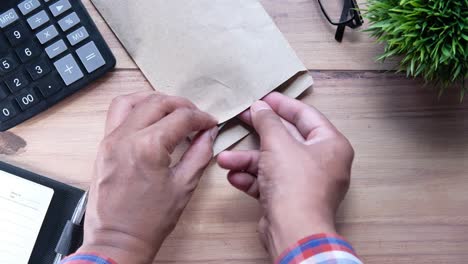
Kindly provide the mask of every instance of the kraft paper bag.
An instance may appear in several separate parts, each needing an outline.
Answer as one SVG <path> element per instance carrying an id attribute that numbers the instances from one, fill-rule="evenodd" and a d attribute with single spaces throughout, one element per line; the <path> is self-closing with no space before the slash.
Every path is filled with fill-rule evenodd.
<path id="1" fill-rule="evenodd" d="M 256 0 L 91 0 L 154 88 L 167 94 L 185 97 L 192 101 L 201 109 L 215 116 L 221 124 L 225 123 L 217 140 L 214 150 L 216 154 L 234 144 L 249 133 L 247 129 L 232 119 L 250 106 L 254 102 L 280 87 L 284 93 L 295 98 L 312 85 L 313 81 L 304 66 L 260 3 Z"/>

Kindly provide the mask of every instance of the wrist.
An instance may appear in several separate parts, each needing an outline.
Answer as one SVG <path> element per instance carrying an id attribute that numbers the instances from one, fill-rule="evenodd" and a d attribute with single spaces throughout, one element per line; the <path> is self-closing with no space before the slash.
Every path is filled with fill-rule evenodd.
<path id="1" fill-rule="evenodd" d="M 91 235 L 85 234 L 85 240 L 83 244 L 80 248 L 77 253 L 87 253 L 94 252 L 110 258 L 119 263 L 128 263 L 143 264 L 152 263 L 153 260 L 162 243 L 157 243 L 152 245 L 132 236 L 126 234 L 114 232 L 100 232 L 98 231 Z"/>
<path id="2" fill-rule="evenodd" d="M 269 228 L 267 237 L 271 240 L 267 242 L 269 252 L 273 260 L 275 260 L 287 249 L 294 245 L 299 241 L 304 238 L 312 235 L 321 234 L 337 235 L 335 224 L 333 218 L 311 216 L 313 217 L 297 218 L 289 218 L 282 221 L 272 221 Z"/>
<path id="3" fill-rule="evenodd" d="M 110 246 L 102 245 L 84 245 L 74 254 L 79 255 L 83 254 L 88 256 L 89 254 L 96 255 L 110 259 L 116 263 L 152 263 L 145 260 L 141 257 L 134 254 L 136 253 L 126 251 L 121 249 Z"/>

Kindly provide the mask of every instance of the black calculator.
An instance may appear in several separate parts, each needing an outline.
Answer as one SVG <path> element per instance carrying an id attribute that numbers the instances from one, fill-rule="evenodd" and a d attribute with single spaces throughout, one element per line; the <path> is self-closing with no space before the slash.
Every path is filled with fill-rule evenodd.
<path id="1" fill-rule="evenodd" d="M 24 121 L 45 110 L 103 75 L 110 70 L 115 67 L 116 60 L 80 0 L 0 0 L 0 130 L 4 131 Z"/>

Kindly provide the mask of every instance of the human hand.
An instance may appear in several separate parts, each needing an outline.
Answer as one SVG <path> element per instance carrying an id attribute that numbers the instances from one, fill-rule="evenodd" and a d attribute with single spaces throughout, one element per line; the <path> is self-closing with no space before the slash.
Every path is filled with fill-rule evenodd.
<path id="1" fill-rule="evenodd" d="M 350 174 L 354 153 L 353 148 L 345 137 L 317 110 L 307 105 L 278 93 L 273 93 L 252 105 L 250 110 L 243 113 L 240 118 L 256 130 L 260 138 L 260 150 L 246 151 L 225 151 L 218 156 L 218 164 L 229 171 L 228 179 L 233 186 L 258 199 L 265 214 L 259 224 L 260 238 L 273 259 L 277 258 L 281 252 L 301 239 L 307 236 L 320 233 L 336 233 L 334 220 L 335 214 L 349 187 L 350 181 Z"/>
<path id="2" fill-rule="evenodd" d="M 87 208 L 84 231 L 84 243 L 79 252 L 95 252 L 102 253 L 120 263 L 151 263 L 164 240 L 174 228 L 198 183 L 202 174 L 212 157 L 212 145 L 217 133 L 217 121 L 208 114 L 199 110 L 191 103 L 185 99 L 157 94 L 153 92 L 144 92 L 116 98 L 111 104 L 106 123 L 106 135 L 99 148 L 95 165 L 94 178 L 90 190 L 89 202 Z M 171 167 L 171 154 L 176 146 L 193 132 L 200 132 L 176 166 Z"/>

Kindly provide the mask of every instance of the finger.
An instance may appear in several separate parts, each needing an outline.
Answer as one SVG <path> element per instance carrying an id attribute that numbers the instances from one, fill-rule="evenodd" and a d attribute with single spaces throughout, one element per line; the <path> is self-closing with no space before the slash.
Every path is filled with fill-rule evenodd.
<path id="1" fill-rule="evenodd" d="M 250 126 L 252 126 L 252 121 L 251 112 L 249 108 L 248 110 L 247 110 L 243 112 L 238 116 L 240 120 Z"/>
<path id="2" fill-rule="evenodd" d="M 184 108 L 179 108 L 163 118 L 158 122 L 146 128 L 143 132 L 152 137 L 156 137 L 160 144 L 170 153 L 172 153 L 178 144 L 192 133 L 212 129 L 217 125 L 217 121 L 209 114 L 199 110 Z"/>
<path id="3" fill-rule="evenodd" d="M 256 199 L 258 199 L 260 195 L 259 186 L 258 182 L 256 177 L 248 173 L 244 172 L 230 171 L 227 176 L 228 180 L 232 186 L 242 191 Z"/>
<path id="4" fill-rule="evenodd" d="M 335 129 L 329 120 L 320 112 L 316 109 L 297 100 L 288 97 L 279 93 L 275 92 L 266 96 L 263 100 L 268 103 L 275 112 L 280 116 L 292 124 L 295 125 L 301 134 L 305 139 L 309 139 L 314 133 L 312 132 L 316 129 L 320 127 L 325 127 Z"/>
<path id="5" fill-rule="evenodd" d="M 258 101 L 250 107 L 251 115 L 252 125 L 260 137 L 261 144 L 264 149 L 267 150 L 270 148 L 283 146 L 288 140 L 292 139 L 292 138 L 286 128 L 283 124 L 280 118 L 272 109 L 266 102 Z"/>
<path id="6" fill-rule="evenodd" d="M 124 121 L 134 108 L 137 104 L 145 100 L 149 96 L 156 92 L 139 92 L 135 93 L 129 95 L 121 96 L 114 98 L 108 110 L 105 128 L 105 134 L 108 135 L 124 122 Z"/>
<path id="7" fill-rule="evenodd" d="M 202 132 L 192 141 L 191 145 L 184 154 L 178 164 L 174 168 L 175 174 L 178 180 L 189 183 L 196 181 L 197 183 L 203 172 L 208 165 L 213 156 L 213 144 L 216 137 L 218 133 L 218 128 L 214 127 L 213 129 L 206 131 Z"/>
<path id="8" fill-rule="evenodd" d="M 197 109 L 195 105 L 185 98 L 173 96 L 169 96 L 160 94 L 160 95 L 153 94 L 145 99 L 144 101 L 137 105 L 128 117 L 125 123 L 126 127 L 131 130 L 141 130 L 159 121 L 163 118 L 177 109 L 182 108 L 193 109 Z"/>
<path id="9" fill-rule="evenodd" d="M 305 139 L 295 126 L 289 122 L 282 118 L 280 118 L 283 124 L 286 128 L 289 133 L 297 140 L 304 143 Z M 243 112 L 238 116 L 240 120 L 248 125 L 252 126 L 252 121 L 250 109 Z"/>
<path id="10" fill-rule="evenodd" d="M 250 150 L 246 151 L 225 151 L 219 154 L 217 160 L 219 166 L 223 168 L 228 170 L 242 172 L 246 172 L 253 175 L 256 175 L 258 171 L 258 165 L 260 157 L 260 152 L 256 150 Z"/>

